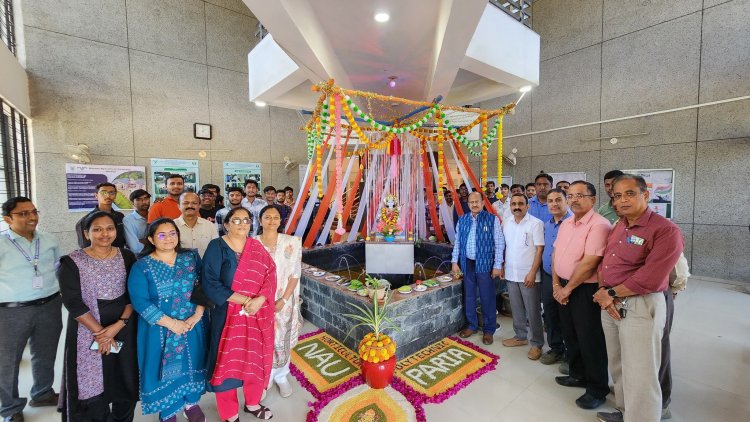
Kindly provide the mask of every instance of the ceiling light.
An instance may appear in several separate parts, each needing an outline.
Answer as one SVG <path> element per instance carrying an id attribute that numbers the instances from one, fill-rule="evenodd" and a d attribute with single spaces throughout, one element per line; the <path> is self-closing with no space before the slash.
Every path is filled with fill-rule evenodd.
<path id="1" fill-rule="evenodd" d="M 264 101 L 260 100 L 257 100 L 254 102 L 256 106 L 260 107 L 264 107 L 268 104 Z"/>
<path id="2" fill-rule="evenodd" d="M 383 12 L 377 12 L 374 16 L 375 21 L 382 23 L 389 21 L 390 17 L 389 13 Z"/>
<path id="3" fill-rule="evenodd" d="M 391 88 L 395 88 L 396 86 L 396 81 L 397 77 L 395 76 L 391 76 L 387 79 L 389 79 L 388 86 Z"/>
<path id="4" fill-rule="evenodd" d="M 519 90 L 519 92 L 523 93 L 527 93 L 527 92 L 531 91 L 532 87 L 533 86 L 527 85 L 522 87 Z"/>

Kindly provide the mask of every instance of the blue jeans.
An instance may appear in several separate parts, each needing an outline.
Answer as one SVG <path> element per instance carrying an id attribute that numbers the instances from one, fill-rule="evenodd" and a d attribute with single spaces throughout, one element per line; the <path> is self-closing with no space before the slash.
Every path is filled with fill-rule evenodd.
<path id="1" fill-rule="evenodd" d="M 491 273 L 475 273 L 475 261 L 466 258 L 466 268 L 463 269 L 464 277 L 463 282 L 465 311 L 469 329 L 476 331 L 478 330 L 478 322 L 476 310 L 476 305 L 477 299 L 476 294 L 478 286 L 483 320 L 483 332 L 487 334 L 494 334 L 496 327 L 496 297 L 494 281 L 491 277 Z"/>

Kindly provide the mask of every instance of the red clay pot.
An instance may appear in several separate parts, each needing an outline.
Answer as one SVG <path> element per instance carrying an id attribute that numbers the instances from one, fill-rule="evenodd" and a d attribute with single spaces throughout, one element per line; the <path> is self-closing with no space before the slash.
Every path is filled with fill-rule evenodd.
<path id="1" fill-rule="evenodd" d="M 367 385 L 374 389 L 383 389 L 390 385 L 395 370 L 396 362 L 395 356 L 390 358 L 390 359 L 376 363 L 361 361 L 361 369 Z"/>

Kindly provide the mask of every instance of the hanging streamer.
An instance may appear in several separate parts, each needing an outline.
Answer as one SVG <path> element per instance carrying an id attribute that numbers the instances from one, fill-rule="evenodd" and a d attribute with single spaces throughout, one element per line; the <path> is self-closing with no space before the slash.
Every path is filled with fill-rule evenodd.
<path id="1" fill-rule="evenodd" d="M 497 171 L 498 187 L 496 197 L 500 200 L 503 196 L 499 187 L 502 182 L 503 160 L 503 115 L 498 116 L 497 133 L 498 140 L 497 145 L 498 154 L 497 159 Z"/>
<path id="2" fill-rule="evenodd" d="M 342 107 L 340 94 L 334 94 L 334 100 L 335 108 L 334 112 L 335 116 L 336 144 L 336 167 L 335 171 L 336 179 L 336 201 L 338 224 L 335 233 L 342 236 L 345 232 L 342 215 L 343 211 L 343 192 L 342 179 L 343 155 L 341 135 L 341 113 Z"/>
<path id="3" fill-rule="evenodd" d="M 445 118 L 445 114 L 441 111 L 439 112 L 438 127 L 438 134 L 437 138 L 438 150 L 438 167 L 439 169 L 443 168 L 444 157 L 443 152 L 443 123 Z M 439 171 L 438 176 L 439 176 L 437 189 L 438 191 L 438 203 L 442 202 L 443 198 L 442 185 L 443 187 L 443 173 Z M 450 174 L 445 176 L 450 177 Z"/>

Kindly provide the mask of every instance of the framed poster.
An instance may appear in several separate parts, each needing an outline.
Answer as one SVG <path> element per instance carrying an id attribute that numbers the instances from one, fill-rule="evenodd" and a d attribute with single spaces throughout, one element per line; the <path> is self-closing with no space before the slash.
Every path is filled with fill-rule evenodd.
<path id="1" fill-rule="evenodd" d="M 627 174 L 641 175 L 645 180 L 650 194 L 649 206 L 654 212 L 668 219 L 672 219 L 674 214 L 674 195 L 675 173 L 674 169 L 631 169 L 622 171 Z"/>
<path id="2" fill-rule="evenodd" d="M 262 180 L 261 163 L 234 162 L 223 162 L 223 175 L 224 191 L 230 187 L 239 187 L 244 189 L 244 185 L 246 180 L 252 179 L 258 182 L 259 192 L 261 192 L 264 187 L 262 184 Z"/>
<path id="3" fill-rule="evenodd" d="M 81 211 L 89 211 L 97 206 L 96 193 L 96 184 L 107 182 L 114 184 L 118 190 L 113 205 L 114 209 L 127 210 L 132 210 L 133 206 L 129 199 L 130 193 L 137 189 L 146 189 L 145 166 L 125 166 L 80 164 L 66 163 L 66 176 L 68 211 L 72 212 Z"/>
<path id="4" fill-rule="evenodd" d="M 198 192 L 200 187 L 199 182 L 199 175 L 198 160 L 163 159 L 151 158 L 152 188 L 151 194 L 155 198 L 162 198 L 167 195 L 166 184 L 166 179 L 169 174 L 179 174 L 183 176 L 185 187 L 185 192 Z"/>

